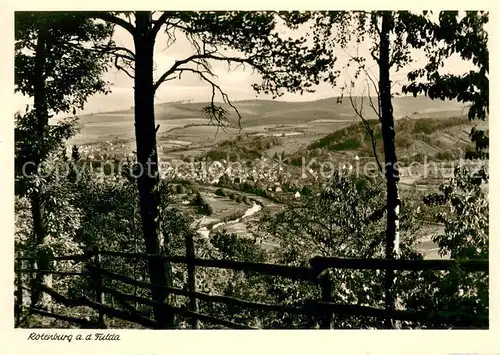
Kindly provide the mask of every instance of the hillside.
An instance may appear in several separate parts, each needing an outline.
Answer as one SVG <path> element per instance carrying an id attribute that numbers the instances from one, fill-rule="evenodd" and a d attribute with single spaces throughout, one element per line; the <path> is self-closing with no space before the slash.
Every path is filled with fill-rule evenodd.
<path id="1" fill-rule="evenodd" d="M 343 120 L 350 119 L 354 116 L 354 112 L 348 99 L 344 99 L 340 104 L 335 97 L 315 101 L 295 102 L 264 100 L 249 100 L 233 102 L 241 114 L 243 127 L 249 127 L 259 124 L 303 123 L 317 119 L 336 119 Z M 463 106 L 454 101 L 447 101 L 431 100 L 425 97 L 397 97 L 393 99 L 394 113 L 396 117 L 400 117 L 431 113 L 435 112 L 441 115 L 460 115 Z M 181 119 L 198 119 L 203 118 L 202 109 L 207 103 L 185 103 L 175 102 L 173 103 L 162 103 L 156 105 L 156 117 L 157 121 Z M 133 109 L 79 116 L 82 125 L 96 123 L 106 123 L 119 121 L 132 122 L 133 118 Z M 237 116 L 229 106 L 223 105 L 230 113 L 230 119 L 234 122 Z M 368 118 L 374 118 L 373 114 L 367 111 Z"/>
<path id="2" fill-rule="evenodd" d="M 249 100 L 234 102 L 242 116 L 241 127 L 246 133 L 261 132 L 267 127 L 286 125 L 290 128 L 299 125 L 306 125 L 318 133 L 326 133 L 331 132 L 348 124 L 355 119 L 355 114 L 348 99 L 344 99 L 341 103 L 337 103 L 337 98 L 333 97 L 316 101 L 294 102 L 263 100 Z M 71 139 L 71 144 L 94 144 L 101 141 L 112 141 L 123 140 L 131 142 L 135 138 L 133 108 L 124 110 L 79 116 L 79 120 L 81 132 Z M 195 126 L 207 126 L 210 122 L 202 115 L 202 109 L 207 103 L 170 102 L 156 105 L 156 121 L 160 126 L 158 135 L 164 137 L 174 135 L 172 131 Z M 434 101 L 424 97 L 396 97 L 393 101 L 395 117 L 449 117 L 462 115 L 464 111 L 463 106 L 454 101 Z M 237 116 L 233 109 L 224 104 L 229 113 L 230 125 L 238 131 Z M 195 140 L 213 137 L 212 132 L 217 130 L 206 127 L 206 134 L 201 128 L 201 137 L 198 133 Z M 176 131 L 181 135 L 172 139 L 183 139 L 183 134 L 189 136 L 189 132 Z M 373 114 L 366 110 L 367 118 L 374 118 Z"/>
<path id="3" fill-rule="evenodd" d="M 395 125 L 396 135 L 396 147 L 399 157 L 403 158 L 426 156 L 439 160 L 446 160 L 461 156 L 465 150 L 474 149 L 469 136 L 471 128 L 476 125 L 480 125 L 483 129 L 487 129 L 487 122 L 471 122 L 465 117 L 452 117 L 450 118 L 425 118 L 415 119 L 405 118 L 397 120 Z M 334 152 L 354 152 L 362 156 L 372 156 L 372 147 L 371 138 L 366 132 L 363 123 L 359 122 L 336 131 L 308 145 L 309 150 L 319 149 Z M 373 130 L 379 156 L 383 154 L 381 127 L 377 119 L 368 121 Z"/>

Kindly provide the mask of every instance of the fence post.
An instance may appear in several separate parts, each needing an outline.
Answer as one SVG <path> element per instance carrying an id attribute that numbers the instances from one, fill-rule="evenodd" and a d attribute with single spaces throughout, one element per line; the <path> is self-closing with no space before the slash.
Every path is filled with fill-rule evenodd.
<path id="1" fill-rule="evenodd" d="M 18 271 L 16 274 L 17 278 L 17 284 L 15 301 L 15 328 L 20 327 L 21 318 L 23 303 L 23 297 L 22 276 L 22 272 Z M 16 270 L 22 270 L 23 263 L 21 259 L 22 253 L 18 251 L 16 254 L 15 265 Z"/>
<path id="2" fill-rule="evenodd" d="M 51 270 L 54 265 L 53 254 L 51 249 L 47 248 L 43 245 L 39 245 L 36 250 L 33 262 L 33 276 L 31 282 L 31 307 L 35 308 L 39 308 L 47 310 L 51 309 L 51 296 L 41 291 L 41 285 L 52 287 L 52 275 Z"/>
<path id="3" fill-rule="evenodd" d="M 395 309 L 395 301 L 393 293 L 394 275 L 394 270 L 390 268 L 386 268 L 385 271 L 385 310 L 391 311 Z M 391 317 L 387 316 L 384 321 L 384 329 L 395 329 L 395 324 Z"/>
<path id="4" fill-rule="evenodd" d="M 191 232 L 186 235 L 186 256 L 188 260 L 187 266 L 188 280 L 188 290 L 191 292 L 196 292 L 196 286 L 195 265 L 190 261 L 195 259 L 195 249 L 194 245 L 193 236 Z M 189 296 L 189 309 L 193 312 L 198 312 L 198 302 L 197 298 L 193 295 Z M 193 317 L 191 320 L 191 325 L 193 329 L 199 329 L 199 324 L 198 319 Z"/>
<path id="5" fill-rule="evenodd" d="M 325 269 L 318 277 L 318 279 L 321 289 L 321 298 L 322 302 L 332 302 L 332 282 L 330 277 L 330 273 L 329 269 Z M 323 317 L 322 317 L 320 325 L 320 329 L 334 329 L 334 318 L 332 313 L 328 313 Z"/>
<path id="6" fill-rule="evenodd" d="M 102 290 L 102 285 L 101 262 L 101 255 L 99 252 L 98 248 L 93 248 L 93 269 L 91 275 L 93 285 L 95 292 L 95 301 L 98 303 L 103 304 L 105 303 L 104 298 L 104 294 Z M 101 328 L 106 328 L 105 320 L 104 315 L 101 311 L 99 311 L 98 318 L 98 323 Z"/>

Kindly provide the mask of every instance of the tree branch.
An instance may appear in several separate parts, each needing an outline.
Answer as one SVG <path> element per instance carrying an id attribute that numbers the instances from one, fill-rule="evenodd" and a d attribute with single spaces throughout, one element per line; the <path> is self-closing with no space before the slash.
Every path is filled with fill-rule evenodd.
<path id="1" fill-rule="evenodd" d="M 380 58 L 375 55 L 376 50 L 377 49 L 373 48 L 370 50 L 370 54 L 373 60 L 378 64 L 379 64 L 380 60 L 378 59 Z"/>
<path id="2" fill-rule="evenodd" d="M 154 84 L 154 90 L 156 91 L 159 87 L 165 80 L 168 77 L 176 71 L 182 65 L 198 59 L 204 59 L 204 60 L 208 59 L 231 62 L 243 63 L 247 63 L 251 65 L 261 71 L 264 69 L 260 66 L 259 66 L 252 62 L 252 59 L 249 58 L 233 57 L 217 56 L 212 54 L 206 53 L 201 54 L 195 54 L 182 60 L 176 61 L 172 66 L 172 67 L 165 72 L 160 77 Z"/>
<path id="3" fill-rule="evenodd" d="M 96 12 L 94 13 L 90 16 L 98 19 L 102 19 L 104 21 L 112 23 L 119 26 L 128 31 L 131 35 L 135 35 L 136 31 L 136 28 L 130 23 L 125 20 L 118 17 L 109 13 L 100 12 Z"/>
<path id="4" fill-rule="evenodd" d="M 238 124 L 241 129 L 241 120 L 242 116 L 236 106 L 234 106 L 230 100 L 228 95 L 223 91 L 219 85 L 215 83 L 209 78 L 205 74 L 206 72 L 190 68 L 177 68 L 176 71 L 181 72 L 190 72 L 194 73 L 198 75 L 205 81 L 210 84 L 212 88 L 212 92 L 211 103 L 212 108 L 215 108 L 215 101 L 216 91 L 218 91 L 222 97 L 224 102 L 230 106 L 234 110 L 238 116 Z M 212 72 L 208 72 L 210 74 Z"/>
<path id="5" fill-rule="evenodd" d="M 158 19 L 154 21 L 154 24 L 152 30 L 153 36 L 157 36 L 156 35 L 159 31 L 162 25 L 166 23 L 166 21 L 169 16 L 168 12 L 164 11 L 162 14 Z"/>
<path id="6" fill-rule="evenodd" d="M 367 81 L 368 95 L 369 101 L 369 105 L 373 110 L 379 119 L 379 121 L 381 117 L 380 112 L 380 100 L 378 98 L 377 102 L 377 107 L 375 107 L 375 105 L 373 102 L 373 101 L 370 90 L 370 85 Z M 377 94 L 377 99 L 379 96 L 377 88 L 375 88 L 375 90 Z M 375 85 L 374 81 L 371 82 Z"/>
<path id="7" fill-rule="evenodd" d="M 362 111 L 363 107 L 363 97 L 362 95 L 362 100 L 361 109 L 359 109 L 353 99 L 352 92 L 352 88 L 349 93 L 349 97 L 351 105 L 353 108 L 357 116 L 361 119 L 366 131 L 369 135 L 371 140 L 373 154 L 380 172 L 383 172 L 383 169 L 378 157 L 376 149 L 376 141 L 374 131 L 373 129 L 365 118 Z"/>
<path id="8" fill-rule="evenodd" d="M 113 55 L 118 55 L 118 54 L 114 52 L 124 51 L 128 56 L 121 54 L 120 57 L 125 58 L 131 61 L 135 61 L 135 53 L 129 49 L 124 47 L 117 47 L 110 45 L 106 46 L 98 47 L 97 48 L 100 52 L 101 53 L 105 54 L 106 53 L 110 53 Z"/>
<path id="9" fill-rule="evenodd" d="M 114 63 L 115 67 L 119 70 L 121 70 L 128 76 L 133 79 L 135 79 L 135 76 L 134 76 L 127 71 L 124 66 L 122 66 L 118 64 L 118 60 L 121 58 L 124 59 L 118 55 L 115 54 L 115 59 Z"/>

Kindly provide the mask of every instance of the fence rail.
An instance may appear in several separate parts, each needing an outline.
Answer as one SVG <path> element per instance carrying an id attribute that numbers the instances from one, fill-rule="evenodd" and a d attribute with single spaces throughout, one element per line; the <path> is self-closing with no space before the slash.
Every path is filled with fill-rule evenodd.
<path id="1" fill-rule="evenodd" d="M 71 299 L 61 294 L 52 288 L 42 284 L 36 285 L 40 290 L 51 296 L 54 301 L 67 307 L 86 306 L 98 312 L 98 320 L 81 319 L 52 313 L 47 310 L 27 307 L 28 312 L 77 324 L 83 327 L 106 328 L 106 317 L 115 318 L 134 323 L 146 328 L 161 329 L 159 323 L 145 316 L 129 303 L 160 307 L 165 311 L 190 319 L 190 324 L 193 329 L 199 328 L 199 321 L 234 329 L 255 329 L 249 325 L 241 324 L 200 313 L 198 307 L 198 301 L 212 302 L 262 311 L 307 315 L 317 317 L 321 328 L 329 329 L 333 327 L 334 320 L 333 315 L 358 316 L 414 322 L 452 322 L 458 327 L 464 327 L 474 320 L 474 315 L 463 315 L 457 320 L 434 311 L 419 312 L 380 308 L 349 304 L 337 304 L 332 302 L 332 285 L 327 270 L 332 269 L 373 270 L 404 270 L 411 271 L 434 270 L 450 270 L 457 267 L 467 272 L 479 272 L 488 273 L 488 260 L 397 260 L 375 259 L 335 258 L 316 257 L 310 260 L 310 267 L 296 267 L 263 263 L 205 259 L 196 258 L 192 241 L 186 240 L 186 256 L 170 256 L 100 250 L 87 251 L 83 254 L 53 257 L 52 260 L 69 260 L 86 263 L 86 272 L 68 272 L 23 268 L 19 266 L 22 260 L 34 261 L 34 258 L 16 257 L 16 273 L 18 280 L 18 288 L 16 292 L 16 319 L 18 324 L 23 303 L 21 290 L 34 290 L 21 284 L 21 273 L 37 273 L 58 275 L 62 277 L 79 276 L 88 278 L 95 292 L 94 300 L 87 297 Z M 196 267 L 220 268 L 281 277 L 309 282 L 320 287 L 322 299 L 308 300 L 297 305 L 269 304 L 244 300 L 227 296 L 207 294 L 196 290 Z M 102 281 L 106 278 L 151 291 L 155 286 L 148 282 L 135 279 L 103 268 L 100 259 L 103 255 L 117 257 L 147 259 L 158 258 L 167 262 L 185 264 L 188 268 L 188 276 L 187 289 L 171 287 L 162 287 L 167 294 L 188 297 L 188 307 L 176 307 L 168 303 L 160 303 L 151 299 L 126 293 L 104 285 Z M 105 304 L 104 294 L 110 295 L 126 307 L 127 311 L 121 310 Z"/>

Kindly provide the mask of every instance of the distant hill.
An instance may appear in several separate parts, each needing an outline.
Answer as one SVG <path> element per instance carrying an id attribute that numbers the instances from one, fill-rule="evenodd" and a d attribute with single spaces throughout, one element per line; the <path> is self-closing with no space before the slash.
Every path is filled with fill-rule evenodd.
<path id="1" fill-rule="evenodd" d="M 238 101 L 233 103 L 237 108 L 242 116 L 241 127 L 249 127 L 266 124 L 295 124 L 304 123 L 314 120 L 351 120 L 355 115 L 348 98 L 344 98 L 339 104 L 336 97 L 313 101 L 299 102 L 291 102 L 267 100 L 252 100 Z M 397 97 L 393 99 L 394 115 L 398 118 L 407 116 L 412 117 L 431 117 L 435 116 L 444 117 L 461 116 L 465 111 L 463 105 L 453 101 L 431 100 L 423 96 L 415 97 Z M 206 103 L 170 102 L 156 105 L 156 120 L 160 123 L 165 120 L 188 119 L 203 119 L 202 108 L 208 104 Z M 80 116 L 80 123 L 84 126 L 88 124 L 95 124 L 118 123 L 116 121 L 133 122 L 133 108 L 126 110 L 85 115 Z M 230 123 L 236 126 L 237 116 L 229 105 L 223 105 L 229 112 Z M 369 107 L 365 98 L 365 111 L 367 118 L 375 118 L 374 114 Z"/>
<path id="2" fill-rule="evenodd" d="M 400 157 L 411 157 L 416 155 L 433 157 L 439 160 L 448 160 L 464 156 L 463 152 L 474 148 L 469 136 L 469 132 L 473 126 L 477 125 L 482 129 L 488 130 L 488 121 L 470 121 L 464 116 L 460 117 L 411 119 L 407 118 L 401 119 L 396 122 L 396 148 Z M 312 150 L 319 149 L 332 152 L 358 154 L 362 156 L 372 156 L 372 148 L 371 139 L 361 122 L 356 123 L 327 135 L 311 143 L 307 149 Z M 377 143 L 377 150 L 380 157 L 383 153 L 383 147 L 380 123 L 376 120 L 367 121 L 374 131 L 374 136 Z"/>

